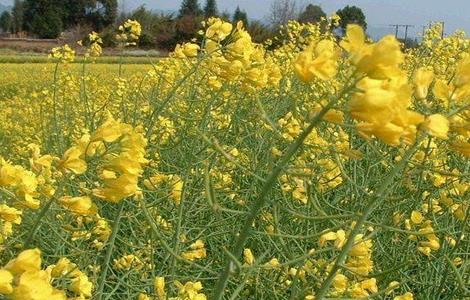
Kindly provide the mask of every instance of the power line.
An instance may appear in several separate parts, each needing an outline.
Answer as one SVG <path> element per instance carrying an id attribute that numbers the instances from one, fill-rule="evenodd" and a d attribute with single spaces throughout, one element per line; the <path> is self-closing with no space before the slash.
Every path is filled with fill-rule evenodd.
<path id="1" fill-rule="evenodd" d="M 400 27 L 406 28 L 405 29 L 404 41 L 405 40 L 407 40 L 408 36 L 408 28 L 412 28 L 416 27 L 414 25 L 404 24 L 391 24 L 390 27 L 395 27 L 395 37 L 398 38 L 398 32 Z"/>

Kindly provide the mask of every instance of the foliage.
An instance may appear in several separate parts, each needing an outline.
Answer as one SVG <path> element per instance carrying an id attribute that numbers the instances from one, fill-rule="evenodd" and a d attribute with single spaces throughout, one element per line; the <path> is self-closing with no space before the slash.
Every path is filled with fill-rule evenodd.
<path id="1" fill-rule="evenodd" d="M 183 0 L 180 7 L 179 12 L 179 17 L 182 18 L 186 16 L 190 16 L 195 17 L 200 16 L 202 13 L 198 0 Z"/>
<path id="2" fill-rule="evenodd" d="M 250 34 L 252 37 L 254 42 L 259 43 L 261 44 L 270 39 L 273 38 L 274 34 L 271 28 L 260 21 L 254 20 L 252 20 L 248 25 L 247 29 Z"/>
<path id="3" fill-rule="evenodd" d="M 23 0 L 15 0 L 14 3 L 12 10 L 12 32 L 15 33 L 21 32 L 23 28 L 24 18 L 23 20 L 24 12 L 24 4 Z"/>
<path id="4" fill-rule="evenodd" d="M 117 16 L 117 0 L 37 0 L 25 0 L 23 9 L 24 15 L 24 28 L 28 31 L 37 35 L 43 38 L 56 38 L 62 31 L 78 24 L 82 24 L 86 23 L 91 25 L 96 30 L 100 30 L 114 23 Z"/>
<path id="5" fill-rule="evenodd" d="M 216 0 L 206 0 L 206 3 L 204 7 L 204 16 L 207 18 L 212 17 L 216 17 L 218 14 L 217 5 Z"/>
<path id="6" fill-rule="evenodd" d="M 347 24 L 355 24 L 359 25 L 363 28 L 365 29 L 367 28 L 367 24 L 365 16 L 363 12 L 359 7 L 355 6 L 349 6 L 349 5 L 339 10 L 335 13 L 340 17 L 339 26 L 344 34 L 346 32 Z"/>
<path id="7" fill-rule="evenodd" d="M 12 24 L 12 17 L 10 12 L 8 11 L 4 11 L 0 16 L 0 29 L 4 32 L 9 32 L 11 28 Z"/>
<path id="8" fill-rule="evenodd" d="M 322 18 L 326 18 L 326 15 L 322 8 L 318 5 L 309 4 L 299 16 L 298 20 L 302 23 L 315 23 L 319 22 Z"/>
<path id="9" fill-rule="evenodd" d="M 232 21 L 236 24 L 238 21 L 242 21 L 246 26 L 249 24 L 248 19 L 247 13 L 243 10 L 243 12 L 238 5 L 236 9 L 234 12 Z"/>
<path id="10" fill-rule="evenodd" d="M 270 8 L 269 21 L 272 27 L 277 30 L 281 26 L 287 24 L 289 20 L 297 20 L 299 15 L 299 6 L 296 0 L 273 0 Z"/>

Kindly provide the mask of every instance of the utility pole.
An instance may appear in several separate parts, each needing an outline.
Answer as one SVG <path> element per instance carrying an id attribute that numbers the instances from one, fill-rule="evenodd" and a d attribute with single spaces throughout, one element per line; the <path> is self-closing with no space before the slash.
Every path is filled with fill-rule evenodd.
<path id="1" fill-rule="evenodd" d="M 408 28 L 410 27 L 414 27 L 414 25 L 403 25 L 401 26 L 405 27 L 405 41 L 407 40 L 408 34 Z"/>
<path id="2" fill-rule="evenodd" d="M 401 27 L 405 28 L 405 33 L 404 38 L 405 42 L 408 37 L 408 28 L 412 27 L 416 27 L 414 25 L 404 24 L 392 24 L 388 26 L 395 27 L 395 36 L 398 40 L 398 29 Z"/>
<path id="3" fill-rule="evenodd" d="M 399 25 L 398 24 L 394 25 L 390 25 L 388 26 L 395 27 L 395 38 L 398 38 L 398 29 Z"/>
<path id="4" fill-rule="evenodd" d="M 441 35 L 442 40 L 444 38 L 444 34 L 445 22 L 443 21 L 439 22 L 441 23 L 441 30 L 442 28 Z"/>

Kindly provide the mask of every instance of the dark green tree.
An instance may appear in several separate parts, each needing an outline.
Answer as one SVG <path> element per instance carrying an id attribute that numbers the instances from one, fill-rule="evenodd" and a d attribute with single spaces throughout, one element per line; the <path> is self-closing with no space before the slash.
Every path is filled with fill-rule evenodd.
<path id="1" fill-rule="evenodd" d="M 17 33 L 23 30 L 24 10 L 24 4 L 22 0 L 15 0 L 14 3 L 12 10 L 12 19 L 11 30 L 13 33 Z"/>
<path id="2" fill-rule="evenodd" d="M 246 28 L 247 26 L 248 28 L 248 19 L 247 14 L 244 10 L 242 11 L 238 5 L 234 13 L 233 18 L 233 23 L 237 23 L 238 21 L 242 21 Z"/>
<path id="3" fill-rule="evenodd" d="M 9 11 L 4 11 L 0 16 L 0 30 L 1 28 L 3 32 L 6 32 L 10 31 L 11 27 L 11 23 L 12 19 L 11 14 Z"/>
<path id="4" fill-rule="evenodd" d="M 81 23 L 82 25 L 85 21 L 87 7 L 92 5 L 94 1 L 86 0 L 63 0 L 62 6 L 61 10 L 63 15 L 62 16 L 63 23 L 65 28 L 68 28 Z"/>
<path id="5" fill-rule="evenodd" d="M 247 29 L 251 36 L 254 42 L 258 43 L 262 43 L 269 39 L 273 38 L 274 33 L 273 32 L 270 28 L 270 27 L 257 20 L 252 20 L 254 21 L 251 21 Z"/>
<path id="6" fill-rule="evenodd" d="M 24 5 L 24 20 L 23 25 L 26 30 L 42 37 L 54 35 L 53 32 L 57 32 L 57 36 L 62 30 L 70 28 L 79 24 L 90 24 L 94 30 L 100 30 L 114 23 L 117 17 L 117 11 L 118 5 L 117 0 L 25 0 Z"/>
<path id="7" fill-rule="evenodd" d="M 85 18 L 96 30 L 100 30 L 114 23 L 117 17 L 118 11 L 118 4 L 117 0 L 94 0 L 89 2 L 85 8 Z M 75 1 L 71 0 L 69 1 Z"/>
<path id="8" fill-rule="evenodd" d="M 325 13 L 319 5 L 317 5 L 309 4 L 305 9 L 300 15 L 299 18 L 299 22 L 304 23 L 316 23 L 320 21 L 322 17 L 326 17 Z"/>
<path id="9" fill-rule="evenodd" d="M 218 14 L 216 0 L 206 0 L 206 4 L 204 8 L 204 16 L 207 18 L 217 16 Z"/>
<path id="10" fill-rule="evenodd" d="M 367 29 L 367 25 L 365 16 L 362 10 L 362 9 L 359 8 L 355 6 L 349 6 L 349 5 L 339 10 L 335 13 L 341 18 L 339 25 L 339 26 L 344 34 L 345 33 L 347 25 L 350 24 L 355 24 L 359 25 L 365 29 L 363 30 Z"/>
<path id="11" fill-rule="evenodd" d="M 220 16 L 221 19 L 227 22 L 230 22 L 231 20 L 231 16 L 230 12 L 229 12 L 226 10 L 222 12 Z"/>
<path id="12" fill-rule="evenodd" d="M 185 16 L 200 16 L 202 13 L 198 0 L 183 0 L 179 12 L 179 17 L 181 18 Z"/>
<path id="13" fill-rule="evenodd" d="M 36 35 L 41 38 L 57 38 L 64 29 L 62 20 L 65 13 L 62 1 L 58 0 L 25 0 L 24 5 L 24 29 Z"/>

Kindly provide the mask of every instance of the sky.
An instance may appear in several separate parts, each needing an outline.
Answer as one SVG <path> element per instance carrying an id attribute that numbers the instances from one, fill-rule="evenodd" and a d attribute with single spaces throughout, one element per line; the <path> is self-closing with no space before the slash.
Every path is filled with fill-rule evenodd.
<path id="1" fill-rule="evenodd" d="M 362 8 L 366 16 L 367 23 L 369 24 L 370 34 L 374 36 L 395 33 L 395 29 L 389 25 L 394 24 L 404 24 L 416 26 L 413 28 L 409 28 L 409 35 L 415 36 L 421 33 L 424 26 L 428 25 L 430 21 L 441 21 L 445 22 L 445 33 L 448 34 L 453 32 L 458 29 L 463 29 L 470 35 L 470 0 L 358 0 L 297 0 L 298 3 L 305 4 L 311 3 L 320 5 L 327 14 L 332 14 L 337 10 L 347 5 L 355 5 Z M 220 11 L 224 11 L 233 12 L 237 5 L 248 13 L 249 18 L 254 19 L 265 20 L 269 12 L 270 6 L 272 0 L 217 0 L 218 6 Z M 125 2 L 125 7 L 129 10 L 133 9 L 143 4 L 150 9 L 156 9 L 166 11 L 177 11 L 182 0 L 118 0 Z M 14 0 L 0 0 L 1 3 L 10 5 Z M 401 28 L 399 32 L 399 37 L 403 37 L 405 29 Z M 202 5 L 206 0 L 199 0 Z"/>

